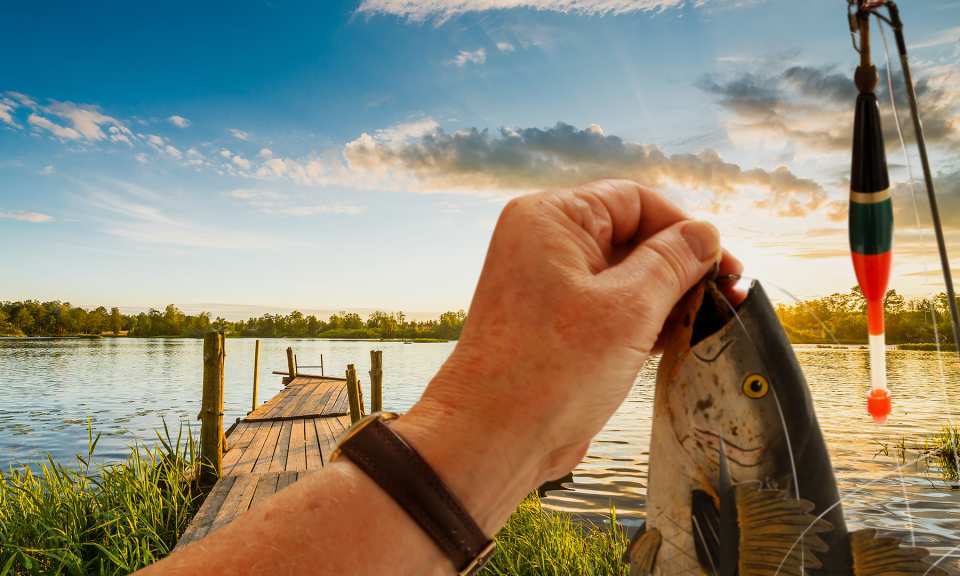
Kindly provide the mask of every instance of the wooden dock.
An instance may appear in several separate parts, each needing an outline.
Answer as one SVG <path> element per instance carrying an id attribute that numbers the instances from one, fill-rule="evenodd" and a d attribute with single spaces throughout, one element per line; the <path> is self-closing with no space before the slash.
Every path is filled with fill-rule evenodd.
<path id="1" fill-rule="evenodd" d="M 279 394 L 250 413 L 227 433 L 219 477 L 199 510 L 178 542 L 177 548 L 200 539 L 222 527 L 270 496 L 320 468 L 328 461 L 338 439 L 351 425 L 350 405 L 346 379 L 301 375 L 286 379 L 287 385 Z"/>

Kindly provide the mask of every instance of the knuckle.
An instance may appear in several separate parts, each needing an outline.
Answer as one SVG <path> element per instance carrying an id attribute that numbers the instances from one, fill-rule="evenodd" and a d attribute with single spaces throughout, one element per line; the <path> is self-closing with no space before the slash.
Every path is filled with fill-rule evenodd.
<path id="1" fill-rule="evenodd" d="M 682 290 L 688 276 L 688 263 L 689 259 L 683 250 L 677 248 L 674 243 L 669 243 L 660 238 L 652 238 L 645 245 L 652 255 L 652 266 L 650 272 L 661 284 L 664 288 L 668 288 L 674 291 Z"/>

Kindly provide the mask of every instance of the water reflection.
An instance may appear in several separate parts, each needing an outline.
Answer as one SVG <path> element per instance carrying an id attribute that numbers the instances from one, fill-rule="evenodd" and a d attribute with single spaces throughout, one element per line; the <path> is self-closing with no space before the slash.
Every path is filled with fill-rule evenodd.
<path id="1" fill-rule="evenodd" d="M 0 406 L 0 466 L 43 462 L 48 452 L 60 462 L 72 462 L 75 453 L 86 451 L 86 422 L 105 435 L 97 448 L 100 461 L 123 459 L 133 441 L 151 441 L 164 418 L 174 431 L 181 424 L 195 427 L 201 392 L 202 341 L 174 339 L 0 340 L 0 382 L 5 396 Z M 960 542 L 960 490 L 952 490 L 939 480 L 938 472 L 914 465 L 900 466 L 894 449 L 888 455 L 875 455 L 882 442 L 893 446 L 904 436 L 911 440 L 938 430 L 952 417 L 960 424 L 960 369 L 954 355 L 892 350 L 888 355 L 889 381 L 894 394 L 894 413 L 885 427 L 872 424 L 865 413 L 864 391 L 868 380 L 867 352 L 858 348 L 823 348 L 800 346 L 796 351 L 812 388 L 818 415 L 829 445 L 851 529 L 868 526 L 897 532 L 908 538 L 912 526 L 917 543 L 942 554 Z M 628 398 L 592 444 L 588 454 L 561 491 L 551 491 L 545 501 L 548 507 L 581 513 L 594 518 L 614 505 L 623 523 L 636 525 L 642 519 L 656 366 L 655 358 L 644 368 Z M 428 380 L 452 350 L 453 344 L 414 344 L 277 339 L 262 341 L 260 400 L 268 399 L 280 389 L 280 380 L 270 372 L 286 370 L 284 348 L 294 346 L 301 364 L 318 365 L 322 353 L 328 374 L 342 375 L 347 363 L 355 363 L 366 388 L 370 349 L 384 349 L 384 406 L 402 411 L 414 403 Z M 226 348 L 225 421 L 229 423 L 250 410 L 254 340 L 229 338 Z M 943 360 L 946 382 L 941 382 L 939 360 Z"/>

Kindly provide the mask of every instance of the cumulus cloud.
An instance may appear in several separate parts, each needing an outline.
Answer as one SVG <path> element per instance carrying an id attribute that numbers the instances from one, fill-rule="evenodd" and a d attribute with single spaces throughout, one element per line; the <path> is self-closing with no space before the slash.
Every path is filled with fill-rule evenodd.
<path id="1" fill-rule="evenodd" d="M 186 128 L 190 126 L 191 122 L 186 118 L 182 116 L 176 115 L 171 115 L 168 119 L 169 123 L 178 128 Z"/>
<path id="2" fill-rule="evenodd" d="M 235 138 L 242 141 L 249 141 L 249 134 L 242 130 L 235 128 L 231 128 L 227 131 Z"/>
<path id="3" fill-rule="evenodd" d="M 12 220 L 33 223 L 43 223 L 52 221 L 54 217 L 42 213 L 27 211 L 0 211 L 0 220 Z"/>
<path id="4" fill-rule="evenodd" d="M 371 173 L 393 172 L 412 176 L 420 189 L 486 191 L 512 194 L 544 188 L 567 186 L 588 180 L 611 176 L 632 178 L 651 186 L 671 185 L 710 193 L 710 207 L 718 210 L 735 192 L 752 199 L 755 205 L 782 216 L 801 216 L 825 206 L 828 195 L 818 182 L 797 176 L 784 166 L 774 170 L 746 169 L 725 161 L 716 152 L 708 150 L 697 154 L 668 154 L 655 146 L 633 143 L 606 133 L 596 124 L 581 130 L 561 122 L 550 128 L 502 128 L 498 131 L 472 129 L 449 133 L 437 128 L 416 138 L 388 141 L 366 133 L 345 146 L 344 155 L 352 170 Z"/>
<path id="5" fill-rule="evenodd" d="M 701 89 L 716 97 L 719 104 L 732 114 L 726 127 L 734 143 L 764 147 L 797 147 L 812 151 L 831 152 L 849 148 L 852 131 L 853 107 L 857 93 L 849 73 L 841 73 L 832 68 L 793 66 L 782 72 L 746 72 L 723 80 L 707 77 L 698 82 Z M 929 142 L 960 149 L 960 98 L 951 78 L 951 69 L 930 69 L 917 81 L 916 89 L 923 106 L 924 129 Z M 878 89 L 886 137 L 896 139 L 896 126 L 890 110 L 884 70 L 880 70 L 881 80 Z M 906 117 L 908 106 L 902 80 L 897 73 L 894 79 L 894 97 L 908 135 L 913 131 Z"/>
<path id="6" fill-rule="evenodd" d="M 681 0 L 364 0 L 358 9 L 359 13 L 395 15 L 416 22 L 431 20 L 441 23 L 449 19 L 466 13 L 521 8 L 543 11 L 589 15 L 622 14 L 633 12 L 643 12 L 658 11 L 682 6 L 687 3 L 697 6 L 707 4 L 709 0 L 696 0 L 692 2 Z"/>
<path id="7" fill-rule="evenodd" d="M 266 159 L 271 157 L 273 156 L 273 152 L 269 148 L 263 147 L 258 153 L 258 157 L 262 159 Z"/>
<path id="8" fill-rule="evenodd" d="M 461 50 L 450 62 L 452 64 L 459 67 L 463 67 L 469 64 L 474 64 L 479 65 L 485 63 L 486 59 L 486 51 L 484 48 L 480 48 L 472 51 Z"/>
<path id="9" fill-rule="evenodd" d="M 503 41 L 496 43 L 496 47 L 498 51 L 503 52 L 514 52 L 515 48 L 513 44 L 509 42 Z"/>

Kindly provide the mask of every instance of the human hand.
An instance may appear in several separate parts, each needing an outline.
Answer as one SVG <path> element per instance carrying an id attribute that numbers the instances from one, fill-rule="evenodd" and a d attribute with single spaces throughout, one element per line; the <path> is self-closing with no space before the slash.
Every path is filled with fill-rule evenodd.
<path id="1" fill-rule="evenodd" d="M 721 274 L 739 274 L 742 265 L 722 252 L 717 230 L 708 223 L 690 220 L 676 205 L 628 180 L 603 180 L 564 192 L 547 192 L 514 199 L 505 208 L 496 227 L 462 335 L 455 350 L 428 387 L 421 401 L 394 425 L 427 458 L 490 534 L 497 530 L 522 497 L 544 481 L 562 476 L 580 461 L 593 438 L 625 398 L 637 374 L 654 349 L 663 324 L 680 297 L 720 261 Z"/>

